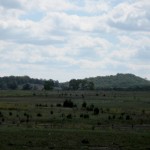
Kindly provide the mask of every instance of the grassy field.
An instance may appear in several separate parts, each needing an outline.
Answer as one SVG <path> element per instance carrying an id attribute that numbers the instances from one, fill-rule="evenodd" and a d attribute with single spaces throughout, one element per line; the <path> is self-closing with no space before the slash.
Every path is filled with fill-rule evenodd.
<path id="1" fill-rule="evenodd" d="M 122 91 L 118 92 L 114 91 L 109 92 L 99 91 L 80 91 L 76 92 L 68 91 L 56 91 L 52 92 L 40 91 L 0 91 L 0 149 L 5 150 L 21 150 L 19 149 L 28 150 L 37 150 L 44 149 L 42 150 L 55 149 L 69 149 L 110 150 L 150 150 L 150 92 L 128 92 Z M 67 101 L 70 105 L 71 102 L 71 106 L 67 106 L 63 103 Z"/>

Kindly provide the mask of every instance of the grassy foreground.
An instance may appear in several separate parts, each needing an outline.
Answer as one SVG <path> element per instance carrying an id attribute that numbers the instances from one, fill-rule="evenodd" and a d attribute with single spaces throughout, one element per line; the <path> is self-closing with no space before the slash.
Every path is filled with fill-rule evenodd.
<path id="1" fill-rule="evenodd" d="M 81 130 L 67 129 L 68 130 L 60 129 L 55 129 L 51 130 L 47 129 L 31 129 L 25 128 L 7 127 L 3 127 L 1 128 L 0 129 L 0 149 L 7 150 L 18 150 L 23 149 L 21 150 L 34 149 L 39 150 L 44 149 L 42 150 L 55 149 L 84 149 L 99 150 L 108 149 L 120 150 L 118 149 L 125 150 L 147 150 L 150 148 L 149 145 L 150 133 L 148 132 L 134 132 L 117 131 L 113 130 L 101 131 Z"/>
<path id="2" fill-rule="evenodd" d="M 51 149 L 58 150 L 69 150 L 73 149 L 94 150 L 150 150 L 150 92 L 108 92 L 96 91 L 64 92 L 26 91 L 0 91 L 0 150 L 47 150 Z M 64 107 L 64 101 L 68 100 L 74 103 L 73 107 Z M 99 112 L 95 114 L 93 110 L 98 107 Z M 86 106 L 82 104 L 86 102 Z"/>

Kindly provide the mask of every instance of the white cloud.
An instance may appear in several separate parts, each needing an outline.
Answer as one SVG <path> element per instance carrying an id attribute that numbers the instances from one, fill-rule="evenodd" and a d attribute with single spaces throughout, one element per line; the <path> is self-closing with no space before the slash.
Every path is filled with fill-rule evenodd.
<path id="1" fill-rule="evenodd" d="M 111 13 L 109 18 L 109 22 L 110 26 L 112 26 L 119 29 L 133 31 L 150 31 L 150 21 L 149 19 L 150 15 L 149 11 L 150 5 L 150 1 L 148 0 L 144 0 L 140 1 L 136 1 L 132 3 L 126 2 L 120 4 L 115 7 L 110 13 Z"/>
<path id="2" fill-rule="evenodd" d="M 150 4 L 149 0 L 133 0 L 121 1 L 111 0 L 107 1 L 101 0 L 83 0 L 82 2 L 78 0 L 74 1 L 70 0 L 31 0 L 33 1 L 23 0 L 19 1 L 13 0 L 13 4 L 2 0 L 0 3 L 0 70 L 4 76 L 4 74 L 25 74 L 44 78 L 49 75 L 49 78 L 57 77 L 57 79 L 68 80 L 73 77 L 82 77 L 109 74 L 114 74 L 118 72 L 127 72 L 136 73 L 144 76 L 144 69 L 148 69 L 148 67 L 150 52 L 150 45 L 149 47 L 150 39 L 150 14 L 149 12 Z M 147 70 L 147 75 L 150 74 Z M 59 77 L 60 73 L 63 76 Z"/>

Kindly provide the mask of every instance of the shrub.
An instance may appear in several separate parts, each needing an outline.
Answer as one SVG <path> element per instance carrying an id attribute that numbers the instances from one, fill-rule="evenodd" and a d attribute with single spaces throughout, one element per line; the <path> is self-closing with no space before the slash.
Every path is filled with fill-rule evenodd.
<path id="1" fill-rule="evenodd" d="M 89 117 L 89 114 L 84 114 L 83 118 L 84 117 L 86 119 L 90 118 Z"/>
<path id="2" fill-rule="evenodd" d="M 98 115 L 99 113 L 99 109 L 98 108 L 94 108 L 94 115 Z"/>
<path id="3" fill-rule="evenodd" d="M 80 118 L 83 118 L 84 115 L 82 114 L 80 114 Z"/>
<path id="4" fill-rule="evenodd" d="M 73 108 L 74 105 L 72 101 L 70 100 L 65 100 L 63 104 L 63 107 L 66 107 Z"/>
<path id="5" fill-rule="evenodd" d="M 70 114 L 68 114 L 67 117 L 68 119 L 72 119 L 72 115 Z"/>
<path id="6" fill-rule="evenodd" d="M 12 116 L 12 112 L 9 112 L 9 116 Z"/>
<path id="7" fill-rule="evenodd" d="M 83 101 L 82 108 L 86 108 L 87 104 L 88 103 L 84 102 Z"/>
<path id="8" fill-rule="evenodd" d="M 88 111 L 93 111 L 94 107 L 94 105 L 92 104 L 85 109 Z"/>
<path id="9" fill-rule="evenodd" d="M 111 120 L 111 116 L 108 116 L 108 120 Z"/>
<path id="10" fill-rule="evenodd" d="M 111 117 L 114 119 L 117 117 L 114 115 Z"/>
<path id="11" fill-rule="evenodd" d="M 38 112 L 37 117 L 42 117 L 42 115 L 43 114 L 39 113 Z"/>
<path id="12" fill-rule="evenodd" d="M 0 113 L 0 117 L 3 117 L 3 115 L 1 111 Z"/>
<path id="13" fill-rule="evenodd" d="M 126 120 L 130 120 L 132 118 L 128 115 L 126 115 Z"/>
<path id="14" fill-rule="evenodd" d="M 59 107 L 63 106 L 60 104 L 55 105 L 58 107 Z"/>
<path id="15" fill-rule="evenodd" d="M 83 139 L 81 142 L 84 144 L 89 144 L 89 140 L 87 139 Z"/>

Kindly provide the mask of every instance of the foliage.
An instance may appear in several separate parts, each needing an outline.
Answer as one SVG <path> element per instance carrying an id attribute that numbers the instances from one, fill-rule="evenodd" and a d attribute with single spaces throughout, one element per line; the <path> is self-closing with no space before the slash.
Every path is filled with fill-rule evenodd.
<path id="1" fill-rule="evenodd" d="M 95 89 L 108 90 L 150 90 L 150 81 L 147 80 L 139 77 L 132 74 L 116 74 L 118 75 L 104 76 L 100 76 L 93 78 L 87 78 L 86 80 L 90 82 L 93 82 L 95 86 Z"/>
<path id="2" fill-rule="evenodd" d="M 83 79 L 84 80 L 79 79 L 75 80 L 77 79 L 73 79 L 69 81 L 69 89 L 72 90 L 94 90 L 94 83 L 90 81 L 89 83 L 87 80 Z"/>
<path id="3" fill-rule="evenodd" d="M 54 87 L 54 81 L 52 80 L 48 80 L 50 81 L 45 81 L 44 84 L 44 89 L 47 90 L 52 90 Z"/>
<path id="4" fill-rule="evenodd" d="M 82 108 L 86 108 L 87 104 L 88 103 L 84 102 L 82 104 Z"/>
<path id="5" fill-rule="evenodd" d="M 74 105 L 72 101 L 70 100 L 65 100 L 63 104 L 63 107 L 70 107 L 70 108 L 74 107 Z"/>
<path id="6" fill-rule="evenodd" d="M 98 115 L 99 113 L 99 108 L 94 108 L 94 115 Z"/>
<path id="7" fill-rule="evenodd" d="M 29 83 L 25 83 L 27 84 L 24 84 L 22 89 L 25 90 L 31 90 L 32 88 L 32 87 Z"/>

